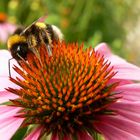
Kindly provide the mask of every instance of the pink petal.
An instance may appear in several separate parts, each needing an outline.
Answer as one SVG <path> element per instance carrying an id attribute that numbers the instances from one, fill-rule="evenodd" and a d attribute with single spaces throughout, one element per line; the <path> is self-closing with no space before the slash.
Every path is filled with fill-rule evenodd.
<path id="1" fill-rule="evenodd" d="M 25 119 L 21 118 L 14 117 L 16 114 L 20 109 L 20 108 L 13 107 L 7 106 L 0 106 L 0 115 L 1 113 L 0 118 L 0 139 L 4 140 L 8 140 L 13 136 L 24 120 Z"/>
<path id="2" fill-rule="evenodd" d="M 6 43 L 8 36 L 5 26 L 6 25 L 0 24 L 0 41 L 3 41 L 1 42 Z"/>
<path id="3" fill-rule="evenodd" d="M 113 66 L 115 71 L 119 72 L 112 78 L 120 79 L 133 80 L 140 80 L 140 68 L 127 62 L 127 61 L 121 58 L 116 55 L 112 54 L 107 45 L 108 44 L 102 43 L 98 45 L 95 49 L 97 51 L 101 54 L 105 56 L 105 58 L 111 62 L 111 66 Z"/>
<path id="4" fill-rule="evenodd" d="M 10 53 L 6 50 L 0 50 L 0 91 L 5 91 L 5 87 L 6 88 L 10 87 L 17 88 L 19 87 L 13 83 L 9 80 L 9 72 L 8 61 L 11 57 Z M 15 59 L 11 60 L 11 65 L 10 69 L 11 75 L 13 78 L 17 76 L 19 75 L 14 71 L 12 67 L 13 67 L 14 63 L 16 65 L 18 65 L 16 61 L 14 60 Z"/>
<path id="5" fill-rule="evenodd" d="M 107 44 L 105 43 L 101 43 L 95 47 L 95 51 L 98 51 L 100 54 L 105 56 L 105 58 L 109 60 L 110 62 L 111 60 L 111 64 L 114 65 L 122 64 L 126 63 L 126 60 L 125 60 L 121 58 L 116 55 L 115 55 L 112 53 L 111 52 Z"/>
<path id="6" fill-rule="evenodd" d="M 7 91 L 0 91 L 0 103 L 8 102 L 10 98 L 11 99 L 15 99 L 19 97 L 18 96 Z"/>
<path id="7" fill-rule="evenodd" d="M 116 88 L 115 92 L 121 92 L 123 97 L 123 99 L 131 101 L 140 101 L 140 84 L 138 83 L 134 83 L 136 84 L 130 84 L 119 86 Z"/>
<path id="8" fill-rule="evenodd" d="M 118 72 L 113 78 L 119 79 L 134 80 L 140 80 L 140 68 L 136 66 L 126 62 L 127 63 L 125 63 L 118 65 L 114 65 L 114 70 Z"/>
<path id="9" fill-rule="evenodd" d="M 77 133 L 78 135 L 78 140 L 94 140 L 90 134 L 87 132 L 81 131 Z"/>
<path id="10" fill-rule="evenodd" d="M 9 70 L 8 61 L 11 57 L 12 58 L 12 57 L 9 52 L 10 51 L 4 50 L 0 50 L 0 78 L 3 77 L 8 77 L 9 75 Z M 15 59 L 13 59 L 10 61 L 10 71 L 12 75 L 12 77 L 16 75 L 18 74 L 13 70 L 12 66 L 13 68 L 13 65 L 18 65 Z"/>
<path id="11" fill-rule="evenodd" d="M 23 140 L 38 140 L 40 136 L 41 132 L 43 129 L 43 128 L 44 127 L 40 126 L 36 128 Z"/>
<path id="12" fill-rule="evenodd" d="M 104 121 L 103 119 L 102 123 L 95 124 L 96 129 L 102 133 L 102 134 L 105 138 L 105 140 L 139 140 L 139 137 L 136 136 L 132 134 L 122 130 L 114 126 L 109 124 L 109 122 L 104 122 Z"/>
<path id="13" fill-rule="evenodd" d="M 128 84 L 133 84 L 135 82 L 128 80 L 123 80 L 125 79 L 119 80 L 121 79 L 115 79 L 113 78 L 109 80 L 108 84 L 116 83 L 116 81 L 119 85 L 120 86 Z"/>
<path id="14" fill-rule="evenodd" d="M 103 122 L 117 128 L 117 129 L 121 129 L 120 130 L 128 133 L 138 137 L 140 138 L 140 128 L 139 130 L 140 126 L 140 122 L 135 122 L 128 119 L 119 115 L 115 116 L 106 116 L 105 118 L 105 116 L 102 118 Z"/>
<path id="15" fill-rule="evenodd" d="M 15 25 L 8 23 L 6 25 L 8 32 L 8 34 L 11 34 L 15 31 L 16 27 Z"/>
<path id="16" fill-rule="evenodd" d="M 140 102 L 121 102 L 121 98 L 120 101 L 118 100 L 119 101 L 111 105 L 111 109 L 112 108 L 116 110 L 121 108 L 121 109 L 134 112 L 136 113 L 140 113 Z"/>
<path id="17" fill-rule="evenodd" d="M 57 133 L 53 133 L 51 137 L 51 140 L 59 140 L 59 137 Z"/>
<path id="18" fill-rule="evenodd" d="M 1 58 L 0 56 L 0 62 L 2 58 L 3 60 L 3 58 L 7 59 L 11 58 L 11 56 L 9 52 L 10 51 L 4 50 L 0 50 L 0 54 Z"/>
<path id="19" fill-rule="evenodd" d="M 122 109 L 118 109 L 117 111 L 117 115 L 118 114 L 122 116 L 124 116 L 124 117 L 136 122 L 140 123 L 140 114 L 138 113 L 134 113 L 130 111 L 127 111 Z"/>
<path id="20" fill-rule="evenodd" d="M 0 121 L 4 119 L 5 118 L 12 117 L 10 116 L 15 116 L 17 112 L 21 110 L 21 108 L 17 107 L 8 106 L 4 105 L 1 105 L 0 108 Z"/>
<path id="21" fill-rule="evenodd" d="M 108 56 L 112 55 L 110 50 L 107 44 L 105 43 L 101 43 L 99 44 L 95 47 L 95 51 L 99 51 L 98 52 L 106 57 L 110 57 Z"/>
<path id="22" fill-rule="evenodd" d="M 9 77 L 0 77 L 0 91 L 2 92 L 3 91 L 7 91 L 4 89 L 10 87 L 15 88 L 19 88 L 16 84 L 12 83 L 9 79 Z"/>
<path id="23" fill-rule="evenodd" d="M 22 123 L 24 119 L 22 118 L 11 117 L 7 118 L 0 122 L 1 123 L 0 126 L 0 139 L 3 140 L 9 140 L 15 133 Z"/>
<path id="24" fill-rule="evenodd" d="M 72 140 L 71 136 L 67 134 L 66 136 L 65 134 L 63 140 Z"/>

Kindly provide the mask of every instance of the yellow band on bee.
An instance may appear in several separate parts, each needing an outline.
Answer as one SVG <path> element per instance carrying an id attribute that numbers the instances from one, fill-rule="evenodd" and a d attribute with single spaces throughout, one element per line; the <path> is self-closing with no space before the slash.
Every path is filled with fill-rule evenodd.
<path id="1" fill-rule="evenodd" d="M 46 28 L 46 24 L 41 22 L 36 22 L 35 25 L 41 28 Z"/>
<path id="2" fill-rule="evenodd" d="M 26 38 L 23 36 L 18 35 L 14 35 L 10 37 L 9 38 L 7 42 L 8 49 L 9 49 L 15 44 L 22 42 L 26 42 Z"/>

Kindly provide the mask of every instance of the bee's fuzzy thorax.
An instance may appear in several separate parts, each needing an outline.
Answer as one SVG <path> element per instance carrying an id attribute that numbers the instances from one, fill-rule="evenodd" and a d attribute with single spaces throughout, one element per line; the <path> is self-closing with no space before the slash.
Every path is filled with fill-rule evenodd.
<path id="1" fill-rule="evenodd" d="M 18 42 L 21 43 L 25 43 L 26 42 L 26 38 L 23 36 L 21 36 L 16 34 L 10 37 L 9 38 L 7 42 L 8 49 L 10 50 L 12 46 Z"/>
<path id="2" fill-rule="evenodd" d="M 42 22 L 36 22 L 35 25 L 41 28 L 46 28 L 46 24 Z"/>

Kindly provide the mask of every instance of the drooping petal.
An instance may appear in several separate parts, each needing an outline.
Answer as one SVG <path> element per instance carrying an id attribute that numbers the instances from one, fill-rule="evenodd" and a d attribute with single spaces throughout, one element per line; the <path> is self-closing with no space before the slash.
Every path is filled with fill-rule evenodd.
<path id="1" fill-rule="evenodd" d="M 140 125 L 140 123 L 135 122 L 128 119 L 119 115 L 115 115 L 117 116 L 102 116 L 100 121 L 101 123 L 96 126 L 99 131 L 102 132 L 103 135 L 105 135 L 105 137 L 109 140 L 125 139 L 130 140 L 138 140 L 140 137 L 139 129 Z"/>
<path id="2" fill-rule="evenodd" d="M 112 55 L 110 49 L 109 49 L 107 44 L 105 43 L 101 43 L 95 47 L 95 51 L 99 51 L 98 52 L 106 57 L 110 57 L 108 56 Z"/>
<path id="3" fill-rule="evenodd" d="M 122 64 L 127 63 L 126 60 L 123 59 L 118 56 L 113 54 L 110 50 L 107 44 L 106 43 L 102 43 L 100 44 L 95 47 L 95 51 L 97 51 L 101 54 L 105 56 L 104 57 L 110 61 L 111 61 L 111 64 L 113 65 L 117 65 L 120 64 L 118 65 Z"/>
<path id="4" fill-rule="evenodd" d="M 129 63 L 125 60 L 121 58 L 116 55 L 112 54 L 107 45 L 108 44 L 102 43 L 98 45 L 95 49 L 97 51 L 101 54 L 104 55 L 105 58 L 111 62 L 111 66 L 113 66 L 115 71 L 119 72 L 112 78 L 120 79 L 133 80 L 140 80 L 140 68 L 134 65 Z"/>
<path id="5" fill-rule="evenodd" d="M 0 50 L 0 78 L 3 77 L 7 77 L 9 73 L 7 72 L 9 71 L 8 68 L 8 61 L 11 57 L 10 53 L 6 50 Z"/>
<path id="6" fill-rule="evenodd" d="M 15 117 L 16 113 L 21 109 L 17 107 L 1 106 L 0 107 L 0 115 L 1 113 L 0 118 L 0 139 L 5 140 L 9 140 L 15 133 L 22 123 L 24 119 L 22 118 Z"/>
<path id="7" fill-rule="evenodd" d="M 140 132 L 139 134 L 140 130 L 139 127 L 140 129 L 140 122 L 135 122 L 131 120 L 121 116 L 122 115 L 117 115 L 119 116 L 109 117 L 104 118 L 109 124 L 121 130 L 131 134 L 140 138 Z"/>
<path id="8" fill-rule="evenodd" d="M 10 58 L 13 58 L 12 57 L 9 52 L 10 51 L 4 50 L 0 50 L 0 78 L 3 77 L 9 77 L 9 69 L 13 78 L 14 77 L 18 74 L 13 70 L 12 66 L 13 68 L 13 65 L 18 65 L 16 61 L 16 60 L 13 59 L 10 61 L 10 66 L 9 68 L 8 62 Z"/>
<path id="9" fill-rule="evenodd" d="M 1 77 L 0 75 L 0 91 L 6 91 L 5 88 L 12 87 L 14 88 L 18 88 L 18 86 L 10 81 L 9 78 L 10 77 Z"/>
<path id="10" fill-rule="evenodd" d="M 133 84 L 134 82 L 135 81 L 128 80 L 124 79 L 126 80 L 122 79 L 123 80 L 117 79 L 115 79 L 111 78 L 113 79 L 109 80 L 108 84 L 114 83 L 118 83 L 119 87 L 120 86 L 128 84 Z"/>
<path id="11" fill-rule="evenodd" d="M 57 132 L 55 133 L 53 133 L 51 137 L 51 140 L 59 140 L 59 137 Z"/>
<path id="12" fill-rule="evenodd" d="M 0 139 L 5 140 L 9 140 L 15 133 L 20 126 L 22 124 L 23 120 L 22 118 L 8 117 L 10 118 L 7 118 L 1 122 L 1 120 L 0 123 L 1 123 L 0 126 Z"/>
<path id="13" fill-rule="evenodd" d="M 0 54 L 1 58 L 0 56 L 0 62 L 3 58 L 7 59 L 12 57 L 11 56 L 9 52 L 9 51 L 2 49 L 4 50 L 0 50 Z"/>
<path id="14" fill-rule="evenodd" d="M 140 91 L 140 84 L 138 83 L 131 83 L 133 84 L 128 84 L 120 86 L 117 87 L 115 91 L 118 92 L 122 92 L 123 100 L 126 99 L 124 100 L 133 101 L 140 101 L 140 93 L 139 95 Z"/>
<path id="15" fill-rule="evenodd" d="M 78 135 L 78 140 L 94 140 L 90 134 L 87 132 L 81 131 L 77 133 Z"/>
<path id="16" fill-rule="evenodd" d="M 11 117 L 15 116 L 18 111 L 20 111 L 21 108 L 17 107 L 8 106 L 4 105 L 1 105 L 0 108 L 0 115 L 1 113 L 0 117 L 0 121 L 1 121 L 5 118 L 7 118 L 13 116 Z"/>
<path id="17" fill-rule="evenodd" d="M 6 50 L 0 50 L 0 91 L 5 91 L 5 88 L 11 87 L 15 88 L 19 87 L 13 83 L 9 80 L 9 70 L 10 72 L 12 77 L 20 76 L 13 70 L 13 67 L 12 69 L 13 65 L 18 65 L 16 61 L 14 59 L 10 61 L 10 68 L 8 65 L 8 61 L 11 57 L 10 53 Z"/>
<path id="18" fill-rule="evenodd" d="M 139 140 L 139 137 L 136 136 L 132 134 L 127 132 L 120 129 L 115 126 L 111 125 L 107 122 L 105 122 L 103 121 L 102 123 L 95 125 L 97 130 L 102 133 L 102 134 L 105 138 L 105 140 Z"/>
<path id="19" fill-rule="evenodd" d="M 44 127 L 40 126 L 36 128 L 23 140 L 38 140 L 40 135 L 43 128 Z"/>
<path id="20" fill-rule="evenodd" d="M 110 108 L 117 111 L 117 114 L 119 114 L 133 121 L 140 123 L 140 101 L 138 102 L 128 102 L 124 101 L 126 102 L 122 101 L 123 102 L 119 101 L 121 102 L 116 102 L 116 103 L 111 105 Z"/>
<path id="21" fill-rule="evenodd" d="M 18 98 L 18 96 L 7 91 L 0 91 L 0 104 L 6 102 L 10 101 L 8 100 L 10 99 L 14 99 Z"/>
<path id="22" fill-rule="evenodd" d="M 118 65 L 114 65 L 114 70 L 118 72 L 113 78 L 119 79 L 134 80 L 140 80 L 140 68 L 137 67 L 137 66 L 130 64 L 126 62 L 126 63 Z"/>

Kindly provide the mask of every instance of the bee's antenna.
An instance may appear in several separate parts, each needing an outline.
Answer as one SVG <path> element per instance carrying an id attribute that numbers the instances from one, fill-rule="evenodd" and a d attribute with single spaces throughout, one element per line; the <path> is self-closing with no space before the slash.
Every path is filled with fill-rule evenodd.
<path id="1" fill-rule="evenodd" d="M 11 70 L 10 67 L 11 69 L 10 61 L 15 58 L 10 58 L 8 61 L 9 74 L 9 77 L 11 77 Z"/>
<path id="2" fill-rule="evenodd" d="M 25 33 L 29 28 L 37 22 L 40 21 L 40 22 L 44 21 L 47 17 L 47 14 L 46 16 L 43 16 L 37 19 L 30 25 L 23 30 L 20 34 L 21 35 Z"/>

